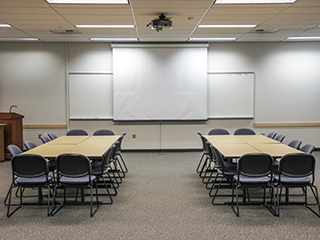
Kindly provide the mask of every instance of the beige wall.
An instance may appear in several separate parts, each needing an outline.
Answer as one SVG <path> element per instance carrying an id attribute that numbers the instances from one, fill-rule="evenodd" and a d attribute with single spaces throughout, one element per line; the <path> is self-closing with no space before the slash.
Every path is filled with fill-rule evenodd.
<path id="1" fill-rule="evenodd" d="M 111 128 L 118 134 L 128 132 L 123 144 L 124 149 L 194 149 L 202 147 L 197 132 L 207 133 L 211 128 L 220 127 L 228 129 L 232 133 L 237 127 L 249 127 L 253 128 L 258 132 L 267 132 L 275 131 L 286 135 L 285 142 L 298 138 L 305 143 L 312 143 L 320 148 L 320 127 L 264 127 L 254 128 L 253 123 L 306 122 L 320 122 L 320 111 L 316 111 L 320 105 L 320 71 L 317 65 L 320 61 L 320 47 L 318 43 L 220 43 L 210 44 L 208 52 L 208 71 L 215 72 L 254 72 L 256 76 L 255 83 L 255 119 L 212 119 L 205 121 L 146 122 L 114 122 L 110 120 L 69 120 L 68 99 L 68 76 L 75 73 L 86 74 L 108 73 L 112 72 L 112 56 L 111 43 L 0 43 L 0 111 L 7 112 L 12 104 L 19 106 L 15 111 L 24 115 L 24 124 L 55 125 L 61 125 L 61 128 L 54 128 L 24 129 L 24 139 L 33 141 L 40 144 L 38 134 L 52 132 L 58 135 L 64 135 L 68 128 L 85 128 L 91 135 L 95 129 L 104 128 Z M 132 138 L 132 134 L 136 134 L 136 138 Z"/>

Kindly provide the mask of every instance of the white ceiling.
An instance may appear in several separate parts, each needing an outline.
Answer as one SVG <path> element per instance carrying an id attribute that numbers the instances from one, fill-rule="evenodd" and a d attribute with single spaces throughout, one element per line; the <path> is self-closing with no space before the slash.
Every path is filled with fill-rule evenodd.
<path id="1" fill-rule="evenodd" d="M 10 24 L 13 28 L 0 28 L 0 38 L 13 38 L 36 37 L 45 42 L 90 42 L 90 38 L 96 37 L 113 38 L 137 38 L 142 42 L 186 42 L 190 38 L 225 37 L 237 37 L 236 42 L 261 41 L 282 41 L 291 36 L 320 36 L 320 0 L 298 0 L 293 4 L 223 5 L 212 5 L 213 0 L 130 0 L 130 5 L 71 5 L 49 4 L 44 0 L 0 0 L 0 23 Z M 173 29 L 158 32 L 146 26 L 150 21 L 158 17 L 158 13 L 166 13 L 173 21 Z M 134 24 L 137 28 L 127 29 L 77 29 L 74 25 L 81 24 Z M 209 29 L 197 28 L 197 24 L 258 24 L 255 29 L 244 28 L 240 29 Z M 79 34 L 55 34 L 48 30 L 80 30 Z M 269 33 L 278 29 L 277 33 Z"/>

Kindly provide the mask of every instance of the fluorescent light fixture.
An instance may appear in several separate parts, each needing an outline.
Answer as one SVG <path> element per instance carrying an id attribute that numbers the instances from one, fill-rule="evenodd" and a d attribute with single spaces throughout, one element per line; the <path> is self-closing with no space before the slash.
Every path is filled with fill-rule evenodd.
<path id="1" fill-rule="evenodd" d="M 216 0 L 215 4 L 291 4 L 295 2 L 297 0 Z"/>
<path id="2" fill-rule="evenodd" d="M 129 4 L 129 0 L 45 0 L 50 4 Z"/>
<path id="3" fill-rule="evenodd" d="M 198 28 L 254 28 L 258 25 L 199 25 Z"/>
<path id="4" fill-rule="evenodd" d="M 39 39 L 37 38 L 0 38 L 0 41 L 39 41 Z"/>
<path id="5" fill-rule="evenodd" d="M 138 41 L 138 39 L 136 38 L 90 38 L 91 41 L 108 41 L 106 42 L 113 41 Z"/>
<path id="6" fill-rule="evenodd" d="M 314 36 L 312 37 L 288 37 L 287 40 L 320 40 L 320 36 Z"/>
<path id="7" fill-rule="evenodd" d="M 80 28 L 133 28 L 136 26 L 132 25 L 75 25 L 75 27 Z"/>
<path id="8" fill-rule="evenodd" d="M 238 38 L 189 38 L 190 41 L 234 41 Z"/>
<path id="9" fill-rule="evenodd" d="M 7 27 L 11 27 L 11 25 L 7 24 L 0 24 L 0 27 L 4 27 L 3 28 Z"/>

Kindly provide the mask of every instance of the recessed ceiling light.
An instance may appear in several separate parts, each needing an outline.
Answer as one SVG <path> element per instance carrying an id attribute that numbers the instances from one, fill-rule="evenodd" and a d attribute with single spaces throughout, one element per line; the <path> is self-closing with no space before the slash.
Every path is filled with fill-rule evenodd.
<path id="1" fill-rule="evenodd" d="M 129 0 L 45 0 L 50 4 L 129 4 Z"/>
<path id="2" fill-rule="evenodd" d="M 75 25 L 75 27 L 80 28 L 133 28 L 136 26 L 132 25 Z"/>
<path id="3" fill-rule="evenodd" d="M 188 40 L 193 41 L 234 41 L 238 38 L 191 38 Z"/>
<path id="4" fill-rule="evenodd" d="M 11 25 L 7 24 L 0 24 L 0 27 L 11 27 Z"/>
<path id="5" fill-rule="evenodd" d="M 320 36 L 314 36 L 312 37 L 288 37 L 287 40 L 320 40 Z"/>
<path id="6" fill-rule="evenodd" d="M 258 25 L 199 25 L 198 28 L 254 28 Z"/>
<path id="7" fill-rule="evenodd" d="M 114 41 L 138 41 L 138 39 L 136 38 L 90 38 L 91 41 L 107 41 L 105 42 Z"/>
<path id="8" fill-rule="evenodd" d="M 0 41 L 39 41 L 39 39 L 37 38 L 0 38 Z"/>
<path id="9" fill-rule="evenodd" d="M 216 0 L 215 4 L 284 4 L 291 3 L 291 4 L 295 2 L 297 0 Z"/>

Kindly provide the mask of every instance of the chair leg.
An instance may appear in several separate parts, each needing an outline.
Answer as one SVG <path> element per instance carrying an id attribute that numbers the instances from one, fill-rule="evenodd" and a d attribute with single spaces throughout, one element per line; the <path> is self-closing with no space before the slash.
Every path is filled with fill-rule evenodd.
<path id="1" fill-rule="evenodd" d="M 197 167 L 196 170 L 197 173 L 200 173 L 200 170 L 201 164 L 205 155 L 204 152 L 201 157 Z"/>
<path id="2" fill-rule="evenodd" d="M 318 207 L 318 212 L 314 211 L 309 205 L 306 201 L 306 207 L 319 217 L 320 217 L 320 210 L 319 197 L 317 187 L 313 185 L 311 185 L 309 186 L 311 190 L 316 201 L 317 209 Z M 306 188 L 305 195 L 307 195 L 307 190 Z"/>
<path id="3" fill-rule="evenodd" d="M 20 200 L 20 204 L 17 204 L 11 205 L 12 191 L 14 187 L 18 187 L 17 186 L 13 186 L 11 187 L 10 188 L 8 194 L 8 199 L 9 201 L 7 205 L 7 216 L 8 218 L 14 214 L 17 210 L 21 208 L 22 204 L 21 199 Z M 16 207 L 10 214 L 10 207 L 13 206 L 17 206 L 18 205 L 17 209 Z M 22 187 L 18 188 L 21 192 L 21 188 Z"/>
<path id="4" fill-rule="evenodd" d="M 120 157 L 122 163 L 123 169 L 124 167 L 124 172 L 127 173 L 128 171 L 128 169 L 123 158 L 121 154 L 117 155 Z"/>

